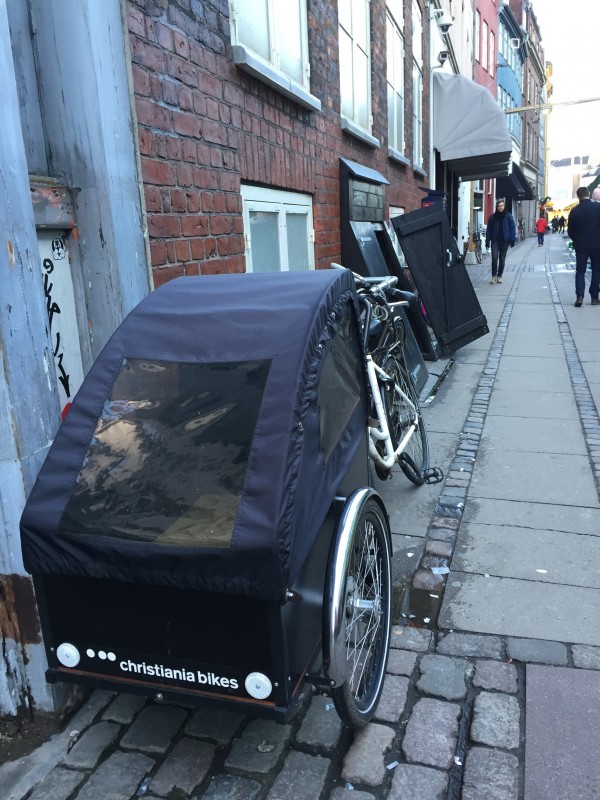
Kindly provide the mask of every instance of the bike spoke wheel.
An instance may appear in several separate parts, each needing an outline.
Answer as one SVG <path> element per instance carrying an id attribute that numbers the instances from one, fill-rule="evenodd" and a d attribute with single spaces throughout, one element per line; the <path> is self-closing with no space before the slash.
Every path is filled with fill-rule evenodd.
<path id="1" fill-rule="evenodd" d="M 400 466 L 407 478 L 416 485 L 421 485 L 424 481 L 424 471 L 428 468 L 429 458 L 427 436 L 416 392 L 412 381 L 403 363 L 394 358 L 388 358 L 383 365 L 384 370 L 399 388 L 410 400 L 413 406 L 390 385 L 385 392 L 386 406 L 393 448 L 396 449 L 416 419 L 418 424 L 405 449 L 399 457 Z"/>
<path id="2" fill-rule="evenodd" d="M 391 605 L 391 580 L 388 526 L 381 508 L 375 500 L 368 499 L 361 511 L 348 544 L 348 552 L 335 551 L 333 562 L 338 568 L 345 562 L 346 570 L 341 590 L 342 633 L 344 641 L 343 654 L 345 664 L 340 665 L 346 677 L 341 685 L 332 689 L 333 701 L 340 717 L 346 725 L 356 729 L 364 726 L 372 717 L 382 690 L 389 644 Z"/>

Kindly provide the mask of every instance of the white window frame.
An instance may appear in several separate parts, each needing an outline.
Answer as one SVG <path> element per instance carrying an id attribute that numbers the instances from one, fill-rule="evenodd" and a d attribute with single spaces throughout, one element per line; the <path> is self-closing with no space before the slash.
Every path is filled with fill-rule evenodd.
<path id="1" fill-rule="evenodd" d="M 495 73 L 496 58 L 495 45 L 495 35 L 494 31 L 490 30 L 489 33 L 489 74 L 493 77 Z"/>
<path id="2" fill-rule="evenodd" d="M 423 170 L 423 78 L 422 43 L 423 31 L 422 12 L 417 0 L 413 0 L 412 7 L 412 45 L 413 49 L 412 78 L 413 91 L 412 104 L 413 128 L 413 168 Z"/>
<path id="3" fill-rule="evenodd" d="M 481 14 L 479 10 L 476 10 L 475 38 L 474 47 L 474 56 L 477 62 L 480 62 L 481 33 Z"/>
<path id="4" fill-rule="evenodd" d="M 310 67 L 308 41 L 307 0 L 234 0 L 229 0 L 230 10 L 230 27 L 233 63 L 240 68 L 307 108 L 321 111 L 321 102 L 310 93 Z M 297 6 L 301 28 L 299 45 L 300 49 L 299 57 L 302 63 L 302 76 L 300 81 L 296 76 L 287 74 L 281 64 L 280 50 L 281 32 L 289 15 L 290 2 Z M 245 5 L 251 10 L 258 5 L 266 9 L 268 22 L 268 40 L 269 58 L 257 52 L 244 41 L 239 29 L 239 9 Z"/>
<path id="5" fill-rule="evenodd" d="M 351 98 L 342 96 L 343 85 L 340 81 L 340 112 L 342 129 L 371 145 L 377 147 L 381 144 L 379 140 L 372 136 L 373 117 L 372 119 L 371 39 L 370 12 L 370 0 L 340 0 L 350 7 L 350 29 L 345 25 L 343 16 L 338 13 L 338 42 L 341 42 L 343 36 L 347 36 L 351 42 L 352 64 L 342 64 L 342 48 L 339 49 L 339 64 L 340 72 L 349 70 L 352 76 L 353 94 Z M 359 105 L 357 91 L 361 83 L 358 72 L 361 62 L 366 55 L 366 67 L 366 115 L 368 122 L 366 127 L 361 121 L 358 112 Z M 355 20 L 357 14 L 361 14 L 363 24 L 366 30 L 366 40 L 363 44 L 357 40 Z M 341 110 L 348 104 L 352 106 L 352 113 L 348 114 Z"/>
<path id="6" fill-rule="evenodd" d="M 489 26 L 486 20 L 483 20 L 482 31 L 482 41 L 481 45 L 482 61 L 482 65 L 484 69 L 488 70 L 489 44 Z"/>
<path id="7" fill-rule="evenodd" d="M 307 270 L 314 270 L 315 266 L 313 212 L 313 201 L 312 196 L 283 190 L 272 189 L 242 183 L 240 191 L 242 199 L 243 212 L 244 235 L 246 251 L 246 272 L 253 273 L 250 211 L 260 211 L 278 214 L 279 251 L 281 260 L 280 267 L 281 272 L 289 271 L 286 217 L 288 213 L 294 214 L 305 213 L 307 217 L 307 248 L 309 265 Z"/>
<path id="8" fill-rule="evenodd" d="M 409 161 L 405 157 L 405 126 L 404 71 L 405 47 L 403 31 L 403 19 L 397 20 L 388 3 L 386 17 L 387 74 L 388 118 L 388 156 L 404 162 Z M 401 122 L 397 123 L 400 115 Z M 400 114 L 397 112 L 400 105 Z M 401 130 L 396 129 L 401 125 Z"/>

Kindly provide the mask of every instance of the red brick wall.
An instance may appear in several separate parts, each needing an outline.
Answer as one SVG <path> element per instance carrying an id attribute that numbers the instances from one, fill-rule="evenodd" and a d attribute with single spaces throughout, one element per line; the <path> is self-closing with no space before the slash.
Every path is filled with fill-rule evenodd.
<path id="1" fill-rule="evenodd" d="M 316 267 L 340 259 L 339 190 L 339 156 L 343 156 L 379 170 L 391 182 L 385 193 L 388 205 L 418 208 L 423 193 L 416 188 L 428 181 L 387 157 L 387 120 L 385 31 L 385 0 L 371 1 L 373 134 L 382 144 L 376 149 L 340 130 L 337 10 L 334 3 L 323 0 L 308 0 L 308 10 L 311 92 L 322 102 L 322 112 L 309 111 L 236 68 L 231 61 L 227 0 L 128 0 L 128 18 L 136 112 L 154 280 L 156 286 L 176 276 L 245 271 L 245 264 L 240 182 L 250 182 L 313 195 Z M 408 155 L 412 150 L 411 70 L 407 65 L 405 118 Z M 428 71 L 424 71 L 424 154 L 428 156 Z M 408 65 L 411 57 L 410 26 L 411 1 L 405 0 L 405 24 Z M 428 63 L 427 34 L 424 30 L 424 62 Z"/>

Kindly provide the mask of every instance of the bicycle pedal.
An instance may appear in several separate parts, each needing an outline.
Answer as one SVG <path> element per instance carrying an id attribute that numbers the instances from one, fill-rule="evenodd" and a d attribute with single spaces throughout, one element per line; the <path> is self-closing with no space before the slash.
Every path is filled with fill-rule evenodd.
<path id="1" fill-rule="evenodd" d="M 424 482 L 429 485 L 434 484 L 441 482 L 444 478 L 444 474 L 442 470 L 438 467 L 431 467 L 423 472 Z"/>

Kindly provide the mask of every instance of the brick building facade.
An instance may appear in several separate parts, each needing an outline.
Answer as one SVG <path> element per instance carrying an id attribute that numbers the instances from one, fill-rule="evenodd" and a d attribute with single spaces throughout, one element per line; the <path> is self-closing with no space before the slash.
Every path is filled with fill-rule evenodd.
<path id="1" fill-rule="evenodd" d="M 311 195 L 313 205 L 315 266 L 322 269 L 340 258 L 339 157 L 344 157 L 380 172 L 391 183 L 386 189 L 386 209 L 390 206 L 410 210 L 419 206 L 423 194 L 418 187 L 427 183 L 428 162 L 429 98 L 427 17 L 422 0 L 398 0 L 404 15 L 405 64 L 404 75 L 404 112 L 405 160 L 388 155 L 388 124 L 386 94 L 386 0 L 372 0 L 370 7 L 372 134 L 377 146 L 342 129 L 340 118 L 340 81 L 337 6 L 324 0 L 309 0 L 307 12 L 311 94 L 320 101 L 321 110 L 306 108 L 260 80 L 233 65 L 228 3 L 190 0 L 128 0 L 128 19 L 135 106 L 154 283 L 155 287 L 176 276 L 245 271 L 246 266 L 241 184 L 252 184 Z M 423 13 L 423 169 L 413 167 L 412 95 L 413 91 L 411 17 L 417 1 Z"/>

